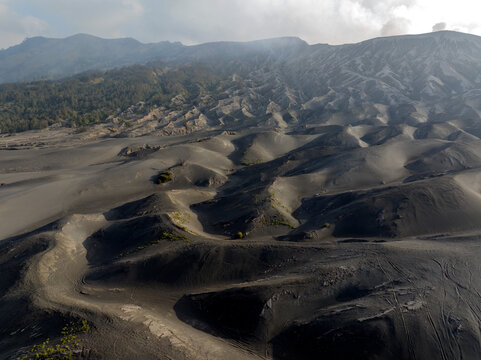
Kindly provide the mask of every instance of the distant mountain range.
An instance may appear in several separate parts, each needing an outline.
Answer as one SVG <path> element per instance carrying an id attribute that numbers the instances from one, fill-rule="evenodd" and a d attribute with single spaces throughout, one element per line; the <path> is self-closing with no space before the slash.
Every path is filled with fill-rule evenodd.
<path id="1" fill-rule="evenodd" d="M 226 126 L 259 126 L 267 119 L 276 126 L 284 126 L 329 123 L 341 125 L 376 121 L 383 124 L 405 123 L 414 126 L 426 122 L 454 119 L 470 121 L 466 129 L 477 136 L 481 131 L 476 121 L 481 119 L 481 37 L 456 32 L 444 31 L 428 34 L 378 38 L 359 43 L 336 46 L 322 44 L 310 45 L 298 38 L 290 37 L 248 42 L 221 42 L 187 46 L 177 43 L 144 44 L 132 39 L 106 40 L 87 35 L 78 35 L 64 39 L 31 38 L 19 45 L 0 52 L 0 82 L 7 82 L 65 78 L 60 87 L 47 81 L 37 82 L 35 88 L 21 83 L 0 85 L 0 131 L 18 131 L 46 126 L 68 117 L 78 119 L 79 124 L 103 121 L 107 116 L 142 101 L 154 106 L 171 106 L 170 99 L 182 94 L 185 107 L 206 102 L 200 98 L 208 94 L 215 98 L 229 96 L 237 109 L 224 118 L 216 113 L 217 102 L 202 110 Z M 126 71 L 119 69 L 104 75 L 94 72 L 146 63 Z M 282 118 L 265 116 L 273 105 Z M 220 95 L 216 85 L 232 86 L 224 95 Z M 89 79 L 71 76 L 90 71 Z M 102 94 L 102 101 L 95 101 L 90 94 Z M 45 114 L 46 110 L 53 112 L 56 116 Z"/>
<path id="2" fill-rule="evenodd" d="M 130 38 L 108 40 L 88 35 L 80 34 L 63 39 L 52 39 L 41 37 L 31 38 L 16 46 L 0 51 L 0 83 L 29 81 L 44 79 L 59 79 L 92 70 L 104 70 L 136 64 L 143 64 L 153 61 L 160 61 L 176 65 L 195 62 L 205 62 L 226 67 L 233 60 L 247 64 L 270 62 L 283 66 L 282 76 L 292 85 L 309 95 L 319 95 L 320 90 L 329 87 L 333 89 L 351 89 L 350 97 L 354 99 L 363 91 L 372 92 L 375 82 L 381 82 L 385 98 L 417 99 L 449 94 L 477 87 L 481 82 L 481 37 L 455 32 L 443 31 L 429 34 L 378 38 L 355 44 L 333 46 L 321 44 L 310 45 L 298 38 L 281 38 L 242 43 L 236 42 L 220 42 L 189 46 L 168 42 L 144 44 Z"/>
<path id="3" fill-rule="evenodd" d="M 27 39 L 19 45 L 0 51 L 0 83 L 37 80 L 44 79 L 56 79 L 69 76 L 90 70 L 101 69 L 108 69 L 121 66 L 144 63 L 159 57 L 159 54 L 171 51 L 183 45 L 166 42 L 155 44 L 143 44 L 131 38 L 109 40 L 83 34 L 79 34 L 63 39 L 56 39 L 37 37 Z"/>
<path id="4" fill-rule="evenodd" d="M 308 44 L 297 38 L 288 38 L 242 43 L 227 42 L 211 43 L 194 46 L 185 46 L 180 43 L 163 42 L 148 44 L 144 44 L 131 38 L 115 39 L 106 39 L 84 34 L 79 34 L 62 39 L 56 39 L 41 37 L 35 37 L 27 39 L 19 45 L 0 51 L 0 83 L 15 82 L 63 78 L 91 70 L 106 70 L 124 66 L 147 63 L 153 61 L 168 61 L 172 62 L 215 59 L 229 57 L 242 57 L 272 51 L 271 55 L 276 56 L 282 54 L 282 49 L 286 47 L 290 50 L 300 46 L 308 49 Z"/>

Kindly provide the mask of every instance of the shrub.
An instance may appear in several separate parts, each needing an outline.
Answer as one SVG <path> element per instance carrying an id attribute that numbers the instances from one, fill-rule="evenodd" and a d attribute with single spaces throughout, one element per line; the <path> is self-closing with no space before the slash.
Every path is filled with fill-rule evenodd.
<path id="1" fill-rule="evenodd" d="M 162 184 L 173 180 L 172 173 L 169 171 L 162 171 L 164 172 L 160 173 L 157 179 L 157 183 L 160 184 Z"/>
<path id="2" fill-rule="evenodd" d="M 241 239 L 245 236 L 244 235 L 243 233 L 239 231 L 239 232 L 236 233 L 235 236 L 236 239 Z"/>
<path id="3" fill-rule="evenodd" d="M 249 166 L 256 165 L 262 163 L 262 160 L 258 159 L 256 159 L 253 161 L 243 160 L 241 161 L 241 165 L 245 166 Z"/>
<path id="4" fill-rule="evenodd" d="M 18 357 L 17 360 L 27 360 L 42 359 L 46 360 L 51 359 L 72 359 L 73 352 L 79 349 L 80 342 L 77 335 L 81 334 L 85 334 L 89 332 L 91 328 L 86 319 L 75 323 L 71 322 L 62 329 L 61 333 L 61 337 L 57 343 L 51 343 L 49 338 L 42 343 L 35 345 L 30 349 L 28 353 L 21 357 Z"/>

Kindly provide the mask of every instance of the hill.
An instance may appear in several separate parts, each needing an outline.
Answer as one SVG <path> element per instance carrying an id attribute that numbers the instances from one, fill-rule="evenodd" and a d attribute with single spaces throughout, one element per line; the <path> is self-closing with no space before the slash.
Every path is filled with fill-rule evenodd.
<path id="1" fill-rule="evenodd" d="M 174 51 L 182 45 L 166 42 L 146 45 L 130 38 L 120 39 L 103 39 L 89 35 L 79 34 L 63 39 L 55 39 L 40 37 L 29 38 L 20 44 L 0 51 L 0 83 L 29 81 L 47 79 L 57 79 L 70 76 L 90 70 L 103 70 L 122 66 L 145 63 L 155 59 L 162 53 Z"/>

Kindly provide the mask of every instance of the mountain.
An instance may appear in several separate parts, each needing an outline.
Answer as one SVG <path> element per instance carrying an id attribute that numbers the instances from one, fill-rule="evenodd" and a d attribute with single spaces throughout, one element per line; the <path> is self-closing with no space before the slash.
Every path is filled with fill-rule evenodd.
<path id="1" fill-rule="evenodd" d="M 79 34 L 63 39 L 53 39 L 41 37 L 36 37 L 27 39 L 19 45 L 0 51 L 0 83 L 37 80 L 42 79 L 56 79 L 69 76 L 90 70 L 101 69 L 109 69 L 122 66 L 145 63 L 159 57 L 162 53 L 174 51 L 182 46 L 177 43 L 162 42 L 155 44 L 143 44 L 131 38 L 109 40 L 83 34 Z"/>
<path id="2" fill-rule="evenodd" d="M 108 116 L 144 100 L 151 107 L 169 105 L 171 99 L 178 95 L 187 96 L 185 105 L 203 103 L 195 96 L 215 95 L 216 89 L 206 90 L 206 83 L 196 83 L 200 78 L 188 80 L 190 88 L 202 88 L 191 93 L 186 90 L 186 83 L 174 85 L 176 77 L 187 67 L 223 83 L 231 83 L 231 92 L 237 96 L 228 101 L 236 101 L 239 112 L 222 123 L 231 126 L 234 120 L 241 126 L 257 126 L 267 118 L 281 125 L 333 124 L 340 125 L 363 123 L 404 123 L 415 126 L 425 122 L 455 117 L 459 120 L 477 120 L 480 109 L 475 99 L 481 86 L 481 37 L 453 32 L 438 32 L 429 34 L 372 39 L 361 43 L 337 46 L 321 45 L 309 45 L 297 38 L 281 38 L 244 43 L 226 42 L 187 46 L 170 43 L 143 45 L 133 40 L 105 40 L 83 36 L 60 40 L 38 39 L 41 44 L 53 43 L 52 49 L 63 49 L 64 57 L 106 52 L 111 57 L 126 47 L 134 50 L 137 57 L 162 59 L 147 65 L 79 76 L 54 83 L 46 81 L 29 84 L 9 84 L 0 86 L 1 110 L 0 115 L 1 131 L 17 131 L 47 126 L 59 121 L 75 118 L 78 125 L 106 120 Z M 53 50 L 42 47 L 43 57 L 52 56 L 66 66 L 62 67 L 51 63 L 52 71 L 60 72 L 78 61 L 65 61 Z M 78 50 L 74 42 L 79 42 L 92 49 L 92 42 L 98 44 L 96 51 Z M 97 105 L 85 97 L 99 92 L 103 94 Z M 280 117 L 269 117 L 267 107 L 279 108 Z M 473 121 L 464 129 L 478 135 L 478 125 Z M 134 61 L 134 54 L 114 56 L 117 60 Z M 120 88 L 130 89 L 112 97 L 112 81 L 117 85 L 117 93 Z M 115 102 L 104 104 L 107 98 L 116 98 Z M 139 85 L 144 89 L 138 93 Z M 59 45 L 63 41 L 68 45 Z"/>
<path id="3" fill-rule="evenodd" d="M 375 96 L 376 90 L 382 96 L 385 103 L 412 100 L 429 100 L 438 97 L 448 96 L 479 87 L 481 79 L 480 73 L 481 37 L 447 31 L 427 34 L 381 38 L 370 40 L 357 44 L 334 47 L 320 47 L 294 65 L 307 73 L 299 79 L 304 82 L 311 80 L 315 82 L 311 86 L 316 89 L 315 84 L 323 83 L 335 91 L 353 89 L 346 101 L 356 101 L 356 96 L 368 96 L 367 100 Z"/>
<path id="4" fill-rule="evenodd" d="M 242 57 L 270 52 L 276 57 L 283 48 L 293 52 L 297 46 L 308 45 L 299 39 L 280 39 L 269 41 L 257 41 L 249 43 L 237 43 L 231 42 L 213 43 L 187 47 L 179 43 L 164 42 L 149 44 L 144 44 L 130 38 L 116 39 L 103 39 L 89 35 L 79 34 L 63 39 L 55 39 L 40 37 L 29 38 L 20 44 L 0 51 L 0 83 L 40 80 L 41 79 L 57 79 L 70 76 L 91 70 L 103 70 L 135 64 L 144 64 L 148 62 L 157 60 L 178 62 L 200 60 L 225 59 L 226 55 L 231 58 Z"/>

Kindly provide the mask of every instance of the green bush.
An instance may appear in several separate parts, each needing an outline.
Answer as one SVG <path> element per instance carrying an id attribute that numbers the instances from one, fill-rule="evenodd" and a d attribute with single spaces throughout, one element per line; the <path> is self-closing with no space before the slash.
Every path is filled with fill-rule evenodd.
<path id="1" fill-rule="evenodd" d="M 75 323 L 71 322 L 62 329 L 60 338 L 57 343 L 51 343 L 49 338 L 42 343 L 35 345 L 30 349 L 28 353 L 21 357 L 18 357 L 17 360 L 35 360 L 72 359 L 73 352 L 79 348 L 80 342 L 78 338 L 78 334 L 87 334 L 90 330 L 90 326 L 86 320 L 83 320 Z"/>
<path id="2" fill-rule="evenodd" d="M 163 184 L 165 183 L 173 180 L 172 172 L 168 171 L 162 171 L 164 172 L 160 173 L 157 179 L 157 184 Z"/>

